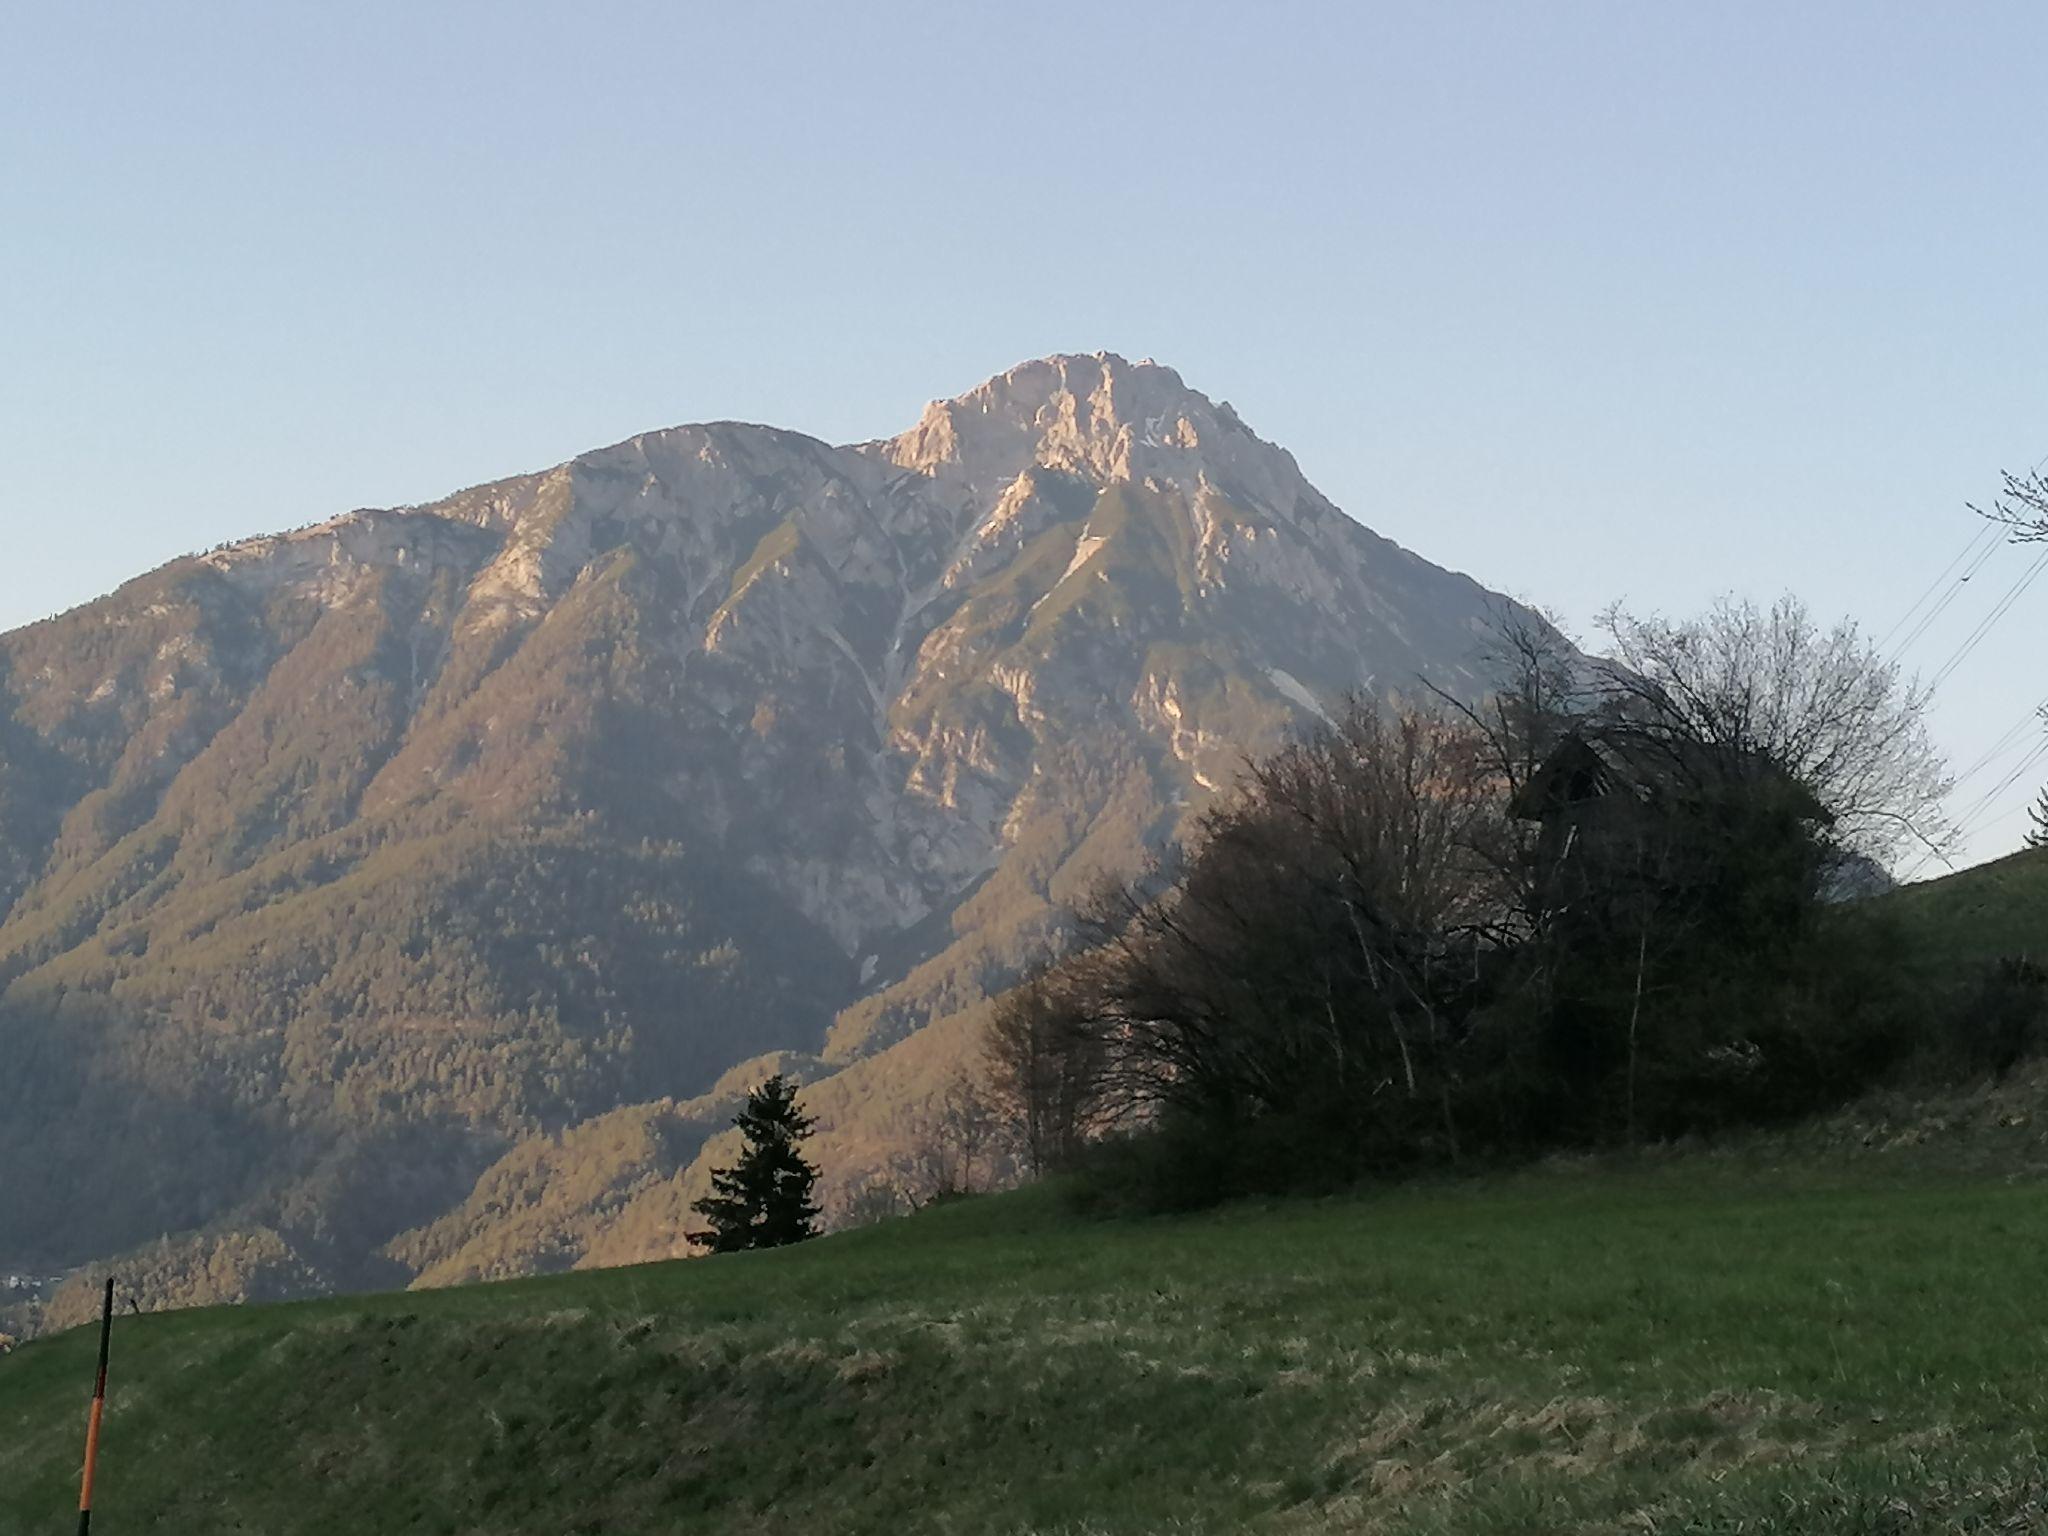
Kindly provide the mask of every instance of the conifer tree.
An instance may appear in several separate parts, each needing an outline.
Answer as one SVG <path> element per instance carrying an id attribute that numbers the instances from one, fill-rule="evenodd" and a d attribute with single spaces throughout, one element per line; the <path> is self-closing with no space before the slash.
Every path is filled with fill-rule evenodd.
<path id="1" fill-rule="evenodd" d="M 745 1106 L 734 1122 L 744 1136 L 744 1147 L 735 1165 L 712 1172 L 714 1194 L 693 1204 L 692 1209 L 707 1220 L 707 1229 L 686 1234 L 691 1242 L 718 1254 L 787 1245 L 815 1236 L 819 1208 L 812 1198 L 818 1170 L 802 1156 L 799 1146 L 816 1122 L 795 1106 L 796 1083 L 778 1073 L 750 1092 Z"/>
<path id="2" fill-rule="evenodd" d="M 2033 849 L 2048 848 L 2048 789 L 2044 789 L 2040 797 L 2030 809 L 2030 827 L 2025 837 L 2025 846 Z"/>

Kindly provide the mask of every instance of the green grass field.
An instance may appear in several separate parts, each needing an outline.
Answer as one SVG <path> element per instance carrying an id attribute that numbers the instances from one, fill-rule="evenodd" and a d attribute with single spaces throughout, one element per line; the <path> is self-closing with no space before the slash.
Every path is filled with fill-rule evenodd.
<path id="1" fill-rule="evenodd" d="M 975 1200 L 780 1253 L 374 1298 L 124 1318 L 117 1328 L 96 1530 L 178 1533 L 1020 1532 L 1820 1533 L 2019 1532 L 2048 1528 L 2048 1066 L 2008 1084 L 1930 1101 L 1878 1096 L 1817 1124 L 1711 1152 L 1696 1150 L 1170 1220 L 1082 1221 L 1049 1188 Z M 86 1329 L 32 1343 L 0 1362 L 0 1536 L 68 1528 L 95 1341 Z M 2048 931 L 2048 860 L 2035 857 L 1892 898 L 1905 918 L 1959 956 L 2013 953 Z"/>
<path id="2" fill-rule="evenodd" d="M 1768 1174 L 1757 1164 L 1673 1161 L 1633 1171 L 1543 1171 L 1504 1181 L 1165 1220 L 1077 1224 L 1045 1190 L 975 1201 L 788 1252 L 420 1294 L 129 1319 L 118 1326 L 96 1529 L 108 1532 L 1116 1531 L 2013 1531 L 2046 1517 L 2036 1437 L 2048 1416 L 2048 1201 L 2035 1183 L 1846 1171 Z M 69 1517 L 95 1341 L 86 1329 L 29 1345 L 0 1363 L 0 1531 L 51 1531 Z"/>

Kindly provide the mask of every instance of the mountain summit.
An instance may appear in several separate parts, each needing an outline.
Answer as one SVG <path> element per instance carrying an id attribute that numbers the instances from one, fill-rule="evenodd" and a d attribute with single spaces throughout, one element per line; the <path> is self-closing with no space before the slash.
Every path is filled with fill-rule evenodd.
<path id="1" fill-rule="evenodd" d="M 730 422 L 671 428 L 421 506 L 364 511 L 172 563 L 81 609 L 0 637 L 0 1224 L 0 1268 L 60 1267 L 170 1233 L 162 1261 L 180 1295 L 254 1294 L 644 1256 L 678 1240 L 663 1224 L 741 1063 L 765 1051 L 812 1080 L 819 1104 L 889 1101 L 929 1025 L 969 1014 L 1060 928 L 1062 910 L 1094 881 L 1168 844 L 1244 758 L 1348 691 L 1480 690 L 1479 651 L 1505 600 L 1374 535 L 1319 494 L 1288 455 L 1163 367 L 1100 354 L 1031 361 L 942 403 L 897 438 L 837 448 L 793 432 Z"/>

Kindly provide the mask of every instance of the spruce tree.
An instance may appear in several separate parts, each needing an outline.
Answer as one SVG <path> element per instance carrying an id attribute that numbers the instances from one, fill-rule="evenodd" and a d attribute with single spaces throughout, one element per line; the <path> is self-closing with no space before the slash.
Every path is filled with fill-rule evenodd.
<path id="1" fill-rule="evenodd" d="M 815 1236 L 819 1207 L 811 1200 L 818 1172 L 801 1154 L 798 1144 L 811 1133 L 815 1121 L 795 1107 L 796 1084 L 779 1073 L 752 1091 L 734 1123 L 743 1133 L 744 1147 L 735 1165 L 712 1172 L 714 1194 L 693 1204 L 692 1209 L 707 1220 L 707 1230 L 687 1233 L 690 1241 L 717 1254 L 788 1245 Z"/>
<path id="2" fill-rule="evenodd" d="M 2025 837 L 2025 846 L 2033 849 L 2048 848 L 2048 789 L 2044 789 L 2039 799 L 2030 809 L 2030 828 Z"/>

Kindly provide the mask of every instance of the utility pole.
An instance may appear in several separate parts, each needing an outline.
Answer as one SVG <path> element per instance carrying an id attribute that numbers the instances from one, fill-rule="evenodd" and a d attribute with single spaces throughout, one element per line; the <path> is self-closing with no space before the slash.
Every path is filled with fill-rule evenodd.
<path id="1" fill-rule="evenodd" d="M 96 1381 L 89 1417 L 79 1508 L 78 1536 L 86 1536 L 90 1529 L 92 1496 L 99 1440 L 104 1408 L 115 1282 L 110 1276 L 105 1282 Z"/>

